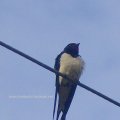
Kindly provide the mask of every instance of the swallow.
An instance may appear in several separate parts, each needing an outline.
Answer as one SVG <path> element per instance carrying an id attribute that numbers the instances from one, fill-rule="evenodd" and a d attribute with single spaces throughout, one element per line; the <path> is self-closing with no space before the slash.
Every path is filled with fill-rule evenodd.
<path id="1" fill-rule="evenodd" d="M 72 82 L 78 82 L 80 77 L 83 72 L 84 67 L 85 63 L 81 56 L 79 54 L 79 44 L 81 43 L 69 43 L 60 54 L 56 57 L 55 62 L 54 69 L 62 73 L 72 80 L 74 81 Z M 56 120 L 58 120 L 61 113 L 62 112 L 61 120 L 66 120 L 66 116 L 69 109 L 74 96 L 76 90 L 77 84 L 73 84 L 73 83 L 58 75 L 56 75 L 56 80 L 55 87 L 56 85 L 55 96 L 54 104 L 53 115 L 53 120 L 54 120 L 55 110 L 56 109 L 57 97 L 58 95 L 58 104 Z"/>

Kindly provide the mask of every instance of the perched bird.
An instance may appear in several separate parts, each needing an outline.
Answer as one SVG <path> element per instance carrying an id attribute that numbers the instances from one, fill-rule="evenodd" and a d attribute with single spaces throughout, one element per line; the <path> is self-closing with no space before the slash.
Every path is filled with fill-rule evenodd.
<path id="1" fill-rule="evenodd" d="M 69 78 L 75 82 L 79 81 L 79 79 L 83 71 L 84 67 L 84 62 L 82 58 L 79 54 L 79 44 L 81 43 L 75 44 L 77 43 L 69 43 L 64 49 L 57 57 L 55 61 L 55 65 L 54 68 L 58 71 L 69 77 Z M 57 95 L 57 93 L 59 98 L 58 103 L 57 115 L 56 120 L 60 119 L 59 118 L 60 113 L 62 112 L 62 115 L 61 120 L 65 120 L 66 119 L 66 115 L 68 111 L 72 101 L 77 85 L 78 84 L 74 84 L 71 82 L 58 75 L 56 75 L 56 88 L 54 104 L 53 117 L 54 120 L 55 109 L 56 107 Z"/>

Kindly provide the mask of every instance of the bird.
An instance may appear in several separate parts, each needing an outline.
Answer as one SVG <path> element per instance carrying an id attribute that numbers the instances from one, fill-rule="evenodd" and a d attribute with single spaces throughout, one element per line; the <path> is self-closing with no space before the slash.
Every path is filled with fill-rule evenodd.
<path id="1" fill-rule="evenodd" d="M 80 43 L 69 43 L 57 57 L 56 56 L 55 62 L 54 69 L 61 73 L 65 75 L 72 80 L 74 81 L 72 82 L 78 82 L 80 77 L 83 72 L 85 64 L 84 60 L 82 58 L 79 54 L 79 47 Z M 73 84 L 73 83 L 58 75 L 56 75 L 56 80 L 55 84 L 56 88 L 55 93 L 54 105 L 53 114 L 53 120 L 54 120 L 56 106 L 57 100 L 57 95 L 59 98 L 58 97 L 58 102 L 57 113 L 56 120 L 58 120 L 61 113 L 62 112 L 61 120 L 66 120 L 66 116 L 69 109 L 74 96 L 76 90 L 77 84 Z"/>

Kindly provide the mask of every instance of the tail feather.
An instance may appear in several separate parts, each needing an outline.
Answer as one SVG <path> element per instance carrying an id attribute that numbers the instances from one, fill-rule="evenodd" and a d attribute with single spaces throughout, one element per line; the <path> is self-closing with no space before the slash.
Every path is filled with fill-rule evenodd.
<path id="1" fill-rule="evenodd" d="M 53 116 L 53 120 L 54 120 L 55 111 L 56 107 L 57 95 L 57 88 L 56 86 L 55 96 L 54 103 Z"/>
<path id="2" fill-rule="evenodd" d="M 57 115 L 56 120 L 60 119 L 59 118 L 59 116 L 61 112 L 60 108 L 59 110 L 59 104 L 58 106 Z"/>

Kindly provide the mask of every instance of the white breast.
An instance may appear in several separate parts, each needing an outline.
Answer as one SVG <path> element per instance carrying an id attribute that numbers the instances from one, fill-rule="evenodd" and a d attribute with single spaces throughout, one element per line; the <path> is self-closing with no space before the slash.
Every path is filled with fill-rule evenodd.
<path id="1" fill-rule="evenodd" d="M 68 75 L 71 79 L 75 80 L 79 80 L 79 78 L 83 70 L 84 66 L 84 62 L 82 58 L 81 57 L 77 57 L 75 58 L 70 55 L 66 53 L 65 53 L 61 56 L 60 63 L 60 70 L 59 71 L 64 74 Z M 59 83 L 60 81 L 60 85 L 62 80 L 64 80 L 61 76 L 59 80 L 60 80 Z"/>

